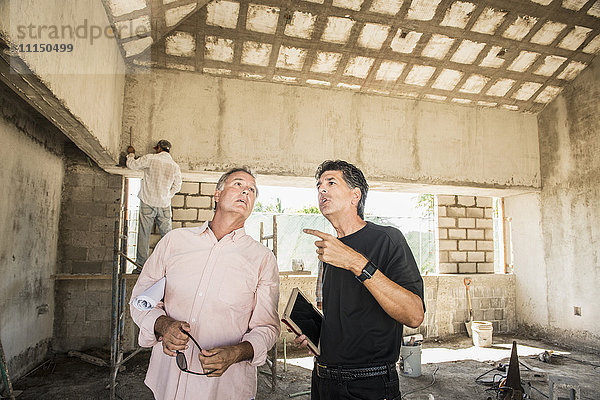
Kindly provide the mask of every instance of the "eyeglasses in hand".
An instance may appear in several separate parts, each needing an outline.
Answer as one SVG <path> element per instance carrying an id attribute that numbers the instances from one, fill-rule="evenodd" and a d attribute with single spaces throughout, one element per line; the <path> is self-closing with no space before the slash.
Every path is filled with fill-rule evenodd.
<path id="1" fill-rule="evenodd" d="M 184 372 L 196 375 L 209 375 L 217 370 L 212 370 L 208 372 L 204 373 L 199 373 L 188 370 L 188 365 L 186 357 L 184 353 L 176 349 L 176 362 L 179 369 Z M 198 348 L 201 352 L 202 351 L 201 347 L 197 342 L 191 335 L 190 333 L 182 329 L 181 331 L 189 337 Z"/>

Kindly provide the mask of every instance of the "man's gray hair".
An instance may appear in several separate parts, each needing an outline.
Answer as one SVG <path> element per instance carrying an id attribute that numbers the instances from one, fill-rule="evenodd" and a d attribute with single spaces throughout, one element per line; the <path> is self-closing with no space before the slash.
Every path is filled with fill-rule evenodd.
<path id="1" fill-rule="evenodd" d="M 225 184 L 230 175 L 237 172 L 244 172 L 256 179 L 254 175 L 248 168 L 244 167 L 236 167 L 229 170 L 222 175 L 218 180 L 216 190 L 220 190 L 219 191 L 223 190 Z"/>

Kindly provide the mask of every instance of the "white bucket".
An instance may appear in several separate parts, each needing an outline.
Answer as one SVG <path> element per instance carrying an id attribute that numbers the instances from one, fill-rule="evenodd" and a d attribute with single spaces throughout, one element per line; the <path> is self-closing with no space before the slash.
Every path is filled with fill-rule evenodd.
<path id="1" fill-rule="evenodd" d="M 473 344 L 478 347 L 488 347 L 492 346 L 493 326 L 491 322 L 485 321 L 472 321 L 472 334 Z"/>
<path id="2" fill-rule="evenodd" d="M 417 377 L 421 376 L 421 356 L 422 344 L 410 346 L 408 345 L 402 345 L 401 350 L 401 361 L 400 365 L 402 374 L 409 377 Z"/>

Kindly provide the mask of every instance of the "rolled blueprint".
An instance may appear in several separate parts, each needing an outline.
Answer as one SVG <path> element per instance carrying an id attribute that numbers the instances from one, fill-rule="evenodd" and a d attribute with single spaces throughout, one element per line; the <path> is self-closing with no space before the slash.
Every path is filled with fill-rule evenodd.
<path id="1" fill-rule="evenodd" d="M 153 308 L 163 299 L 165 287 L 166 280 L 165 276 L 140 295 L 131 300 L 134 307 L 141 311 L 145 311 L 149 310 Z"/>

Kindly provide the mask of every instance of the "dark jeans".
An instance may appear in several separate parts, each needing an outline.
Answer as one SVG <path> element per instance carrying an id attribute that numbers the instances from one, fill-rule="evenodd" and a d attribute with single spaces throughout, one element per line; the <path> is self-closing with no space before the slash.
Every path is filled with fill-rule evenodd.
<path id="1" fill-rule="evenodd" d="M 343 381 L 331 379 L 326 379 L 318 377 L 315 368 L 312 373 L 311 400 L 400 400 L 401 396 L 397 371 L 393 369 L 390 374 L 348 381 Z"/>

